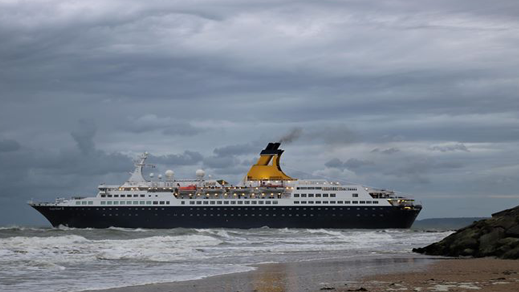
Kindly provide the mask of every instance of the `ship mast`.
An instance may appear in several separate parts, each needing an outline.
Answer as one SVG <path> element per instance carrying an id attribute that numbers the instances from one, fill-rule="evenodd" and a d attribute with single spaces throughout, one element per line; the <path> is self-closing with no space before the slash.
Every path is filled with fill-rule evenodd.
<path id="1" fill-rule="evenodd" d="M 134 161 L 134 164 L 135 168 L 130 177 L 123 185 L 123 187 L 126 186 L 148 186 L 148 181 L 143 177 L 142 170 L 145 165 L 146 165 L 145 162 L 149 154 L 148 152 L 144 152 L 139 158 L 139 159 Z"/>

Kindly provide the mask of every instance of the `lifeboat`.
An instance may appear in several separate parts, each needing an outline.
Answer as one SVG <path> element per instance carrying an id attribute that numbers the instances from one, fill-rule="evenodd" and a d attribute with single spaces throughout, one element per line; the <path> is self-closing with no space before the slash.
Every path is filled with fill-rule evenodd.
<path id="1" fill-rule="evenodd" d="M 180 187 L 179 190 L 182 191 L 197 190 L 197 186 L 195 185 L 191 185 L 184 187 Z"/>
<path id="2" fill-rule="evenodd" d="M 283 185 L 269 184 L 264 184 L 266 185 L 262 185 L 262 187 L 271 188 L 281 188 L 285 187 Z"/>

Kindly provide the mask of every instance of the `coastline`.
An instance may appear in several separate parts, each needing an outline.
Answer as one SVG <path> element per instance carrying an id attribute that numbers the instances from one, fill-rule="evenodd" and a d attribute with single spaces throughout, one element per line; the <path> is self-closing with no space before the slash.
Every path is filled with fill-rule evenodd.
<path id="1" fill-rule="evenodd" d="M 100 290 L 87 290 L 83 291 L 120 292 L 159 292 L 166 291 L 185 292 L 189 291 L 193 292 L 212 291 L 210 292 L 237 291 L 244 292 L 248 291 L 265 292 L 296 292 L 303 291 L 338 290 L 343 288 L 356 286 L 363 278 L 375 275 L 383 275 L 389 272 L 396 272 L 403 273 L 411 271 L 421 271 L 426 269 L 428 265 L 440 258 L 411 254 L 404 255 L 372 256 L 365 256 L 280 263 L 270 263 L 251 265 L 256 270 L 207 277 L 202 279 L 142 285 Z"/>
<path id="2" fill-rule="evenodd" d="M 519 261 L 489 258 L 469 259 L 457 259 L 438 257 L 429 257 L 411 254 L 412 255 L 393 255 L 386 257 L 363 257 L 343 258 L 281 263 L 272 263 L 253 265 L 256 269 L 252 271 L 243 272 L 207 277 L 203 279 L 115 288 L 102 290 L 88 290 L 86 291 L 119 292 L 161 292 L 165 291 L 184 292 L 199 292 L 206 291 L 217 292 L 224 291 L 249 292 L 287 292 L 310 291 L 337 291 L 341 292 L 356 291 L 492 291 L 500 292 L 511 291 L 519 291 Z"/>
<path id="3" fill-rule="evenodd" d="M 388 291 L 392 290 L 413 291 L 489 291 L 501 292 L 519 291 L 519 261 L 493 258 L 444 258 L 433 263 L 423 272 L 394 273 L 382 275 L 376 275 L 363 278 L 361 282 L 362 287 L 368 291 Z M 336 291 L 349 291 L 339 289 Z"/>

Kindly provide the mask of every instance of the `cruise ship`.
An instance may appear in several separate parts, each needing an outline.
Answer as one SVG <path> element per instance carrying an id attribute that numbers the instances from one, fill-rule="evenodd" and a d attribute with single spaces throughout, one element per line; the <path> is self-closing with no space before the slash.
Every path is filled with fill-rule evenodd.
<path id="1" fill-rule="evenodd" d="M 176 179 L 172 170 L 165 171 L 165 176 L 159 175 L 155 178 L 145 179 L 142 172 L 149 153 L 143 153 L 135 163 L 135 169 L 128 180 L 122 185 L 99 185 L 97 195 L 92 197 L 57 198 L 54 202 L 38 202 L 30 201 L 29 205 L 41 213 L 54 227 L 63 226 L 78 228 L 106 228 L 110 227 L 137 228 L 256 228 L 264 227 L 277 228 L 335 228 L 339 229 L 354 228 L 363 229 L 410 228 L 422 207 L 410 198 L 397 196 L 393 191 L 372 188 L 354 184 L 346 184 L 325 180 L 299 180 L 286 175 L 280 167 L 280 161 L 283 150 L 279 149 L 281 143 L 269 143 L 267 147 L 261 151 L 259 158 L 239 184 L 232 185 L 223 180 L 207 179 L 203 170 L 196 170 L 196 179 Z"/>

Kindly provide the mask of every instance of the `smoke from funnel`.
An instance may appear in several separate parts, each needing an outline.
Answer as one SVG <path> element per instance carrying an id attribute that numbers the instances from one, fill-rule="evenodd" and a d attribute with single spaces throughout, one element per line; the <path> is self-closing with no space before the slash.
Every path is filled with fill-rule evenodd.
<path id="1" fill-rule="evenodd" d="M 279 140 L 280 144 L 281 143 L 287 144 L 299 139 L 302 134 L 303 131 L 302 128 L 297 127 L 295 128 L 294 128 L 287 133 L 282 136 Z"/>

